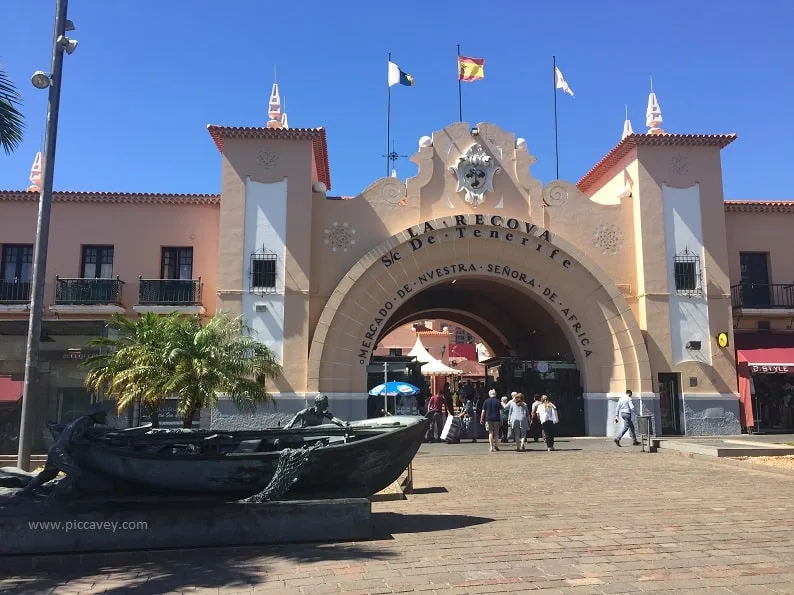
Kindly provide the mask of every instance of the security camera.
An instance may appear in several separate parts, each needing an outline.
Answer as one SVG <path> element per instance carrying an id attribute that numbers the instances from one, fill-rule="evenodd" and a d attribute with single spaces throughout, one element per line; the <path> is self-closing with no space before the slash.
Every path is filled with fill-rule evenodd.
<path id="1" fill-rule="evenodd" d="M 64 50 L 67 54 L 71 55 L 76 49 L 78 45 L 78 41 L 69 38 L 62 35 L 58 37 L 57 42 Z"/>
<path id="2" fill-rule="evenodd" d="M 44 89 L 50 86 L 51 80 L 49 76 L 45 72 L 41 71 L 37 71 L 32 75 L 31 80 L 33 86 L 39 89 Z"/>
<path id="3" fill-rule="evenodd" d="M 473 127 L 470 132 L 472 136 L 478 136 L 479 134 L 479 128 L 477 127 Z"/>

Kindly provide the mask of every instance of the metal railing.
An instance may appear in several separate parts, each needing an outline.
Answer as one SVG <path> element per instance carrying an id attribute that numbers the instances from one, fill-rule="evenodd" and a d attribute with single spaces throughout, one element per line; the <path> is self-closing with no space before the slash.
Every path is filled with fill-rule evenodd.
<path id="1" fill-rule="evenodd" d="M 13 280 L 0 280 L 0 303 L 5 304 L 22 304 L 30 302 L 32 283 L 31 281 L 20 281 L 18 278 Z"/>
<path id="2" fill-rule="evenodd" d="M 114 278 L 61 278 L 56 276 L 55 305 L 120 305 L 123 283 L 118 276 Z"/>
<path id="3" fill-rule="evenodd" d="M 201 305 L 202 295 L 202 285 L 201 278 L 188 280 L 160 279 L 144 279 L 139 276 L 139 305 L 161 305 L 184 306 L 194 306 Z"/>
<path id="4" fill-rule="evenodd" d="M 763 308 L 777 309 L 794 308 L 794 284 L 775 284 L 741 283 L 731 287 L 732 308 Z"/>

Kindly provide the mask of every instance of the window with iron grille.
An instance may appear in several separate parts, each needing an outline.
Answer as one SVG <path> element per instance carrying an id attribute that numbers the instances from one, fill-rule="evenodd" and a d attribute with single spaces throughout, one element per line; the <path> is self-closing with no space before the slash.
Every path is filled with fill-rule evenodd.
<path id="1" fill-rule="evenodd" d="M 276 269 L 277 257 L 275 253 L 267 250 L 263 247 L 261 251 L 252 253 L 251 257 L 250 276 L 250 291 L 274 290 L 276 287 Z"/>
<path id="2" fill-rule="evenodd" d="M 702 289 L 700 275 L 700 257 L 687 249 L 686 249 L 674 257 L 674 274 L 676 293 L 682 295 L 700 295 Z"/>

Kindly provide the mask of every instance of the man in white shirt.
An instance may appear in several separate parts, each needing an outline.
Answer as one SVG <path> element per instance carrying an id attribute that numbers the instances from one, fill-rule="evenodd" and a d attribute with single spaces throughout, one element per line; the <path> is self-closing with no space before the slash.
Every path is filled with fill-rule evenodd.
<path id="1" fill-rule="evenodd" d="M 633 445 L 641 445 L 637 439 L 633 421 L 633 415 L 635 410 L 632 398 L 632 391 L 627 389 L 625 395 L 621 396 L 618 402 L 615 414 L 615 424 L 622 418 L 623 422 L 623 427 L 614 440 L 617 446 L 621 446 L 620 441 L 628 430 L 633 440 Z"/>

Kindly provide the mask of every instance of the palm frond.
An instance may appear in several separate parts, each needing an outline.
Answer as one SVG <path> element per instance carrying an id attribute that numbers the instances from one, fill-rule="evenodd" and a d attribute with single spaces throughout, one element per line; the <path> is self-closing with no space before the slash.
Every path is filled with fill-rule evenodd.
<path id="1" fill-rule="evenodd" d="M 4 70 L 0 67 L 0 143 L 6 154 L 12 153 L 22 142 L 25 125 L 23 116 L 20 110 L 22 99 L 19 93 Z"/>

